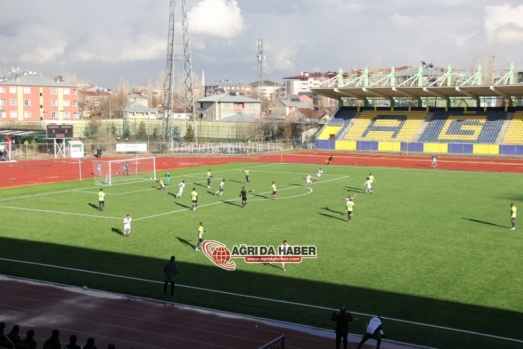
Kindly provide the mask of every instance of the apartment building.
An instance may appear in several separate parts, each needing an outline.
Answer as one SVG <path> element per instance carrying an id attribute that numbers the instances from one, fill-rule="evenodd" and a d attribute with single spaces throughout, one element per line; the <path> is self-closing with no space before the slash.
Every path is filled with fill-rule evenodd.
<path id="1" fill-rule="evenodd" d="M 76 86 L 64 82 L 60 77 L 53 79 L 40 75 L 35 72 L 22 72 L 18 70 L 13 70 L 5 77 L 0 80 L 0 121 L 59 121 L 76 120 L 80 118 L 78 111 L 78 98 Z"/>

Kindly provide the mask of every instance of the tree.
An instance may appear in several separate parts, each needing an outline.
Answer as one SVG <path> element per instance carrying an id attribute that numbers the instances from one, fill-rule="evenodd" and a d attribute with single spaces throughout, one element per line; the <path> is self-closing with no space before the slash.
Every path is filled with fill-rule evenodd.
<path id="1" fill-rule="evenodd" d="M 141 121 L 136 132 L 136 138 L 142 140 L 147 139 L 147 131 L 145 123 L 142 121 Z"/>
<path id="2" fill-rule="evenodd" d="M 185 136 L 184 135 L 184 140 L 187 142 L 194 142 L 195 140 L 195 133 L 193 128 L 191 124 L 188 124 Z"/>

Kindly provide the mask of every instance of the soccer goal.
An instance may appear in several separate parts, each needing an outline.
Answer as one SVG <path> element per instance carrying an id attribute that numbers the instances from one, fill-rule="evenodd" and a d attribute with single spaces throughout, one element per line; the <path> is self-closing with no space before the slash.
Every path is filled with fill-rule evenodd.
<path id="1" fill-rule="evenodd" d="M 145 158 L 137 158 L 113 160 L 96 160 L 92 162 L 93 166 L 93 172 L 96 185 L 112 185 L 119 182 L 124 182 L 145 179 L 151 179 L 156 180 L 156 161 L 155 157 L 149 157 Z"/>

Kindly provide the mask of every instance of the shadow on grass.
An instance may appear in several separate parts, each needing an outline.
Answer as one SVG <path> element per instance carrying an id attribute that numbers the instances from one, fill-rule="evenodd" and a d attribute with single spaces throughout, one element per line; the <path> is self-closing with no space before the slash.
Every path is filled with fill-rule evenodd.
<path id="1" fill-rule="evenodd" d="M 184 208 L 191 209 L 192 207 L 187 205 L 181 204 L 183 203 L 175 202 L 175 204 Z"/>
<path id="2" fill-rule="evenodd" d="M 207 188 L 207 185 L 199 183 L 193 183 L 195 186 L 199 186 L 205 188 Z"/>
<path id="3" fill-rule="evenodd" d="M 365 190 L 360 188 L 348 186 L 345 186 L 343 187 L 347 189 L 347 191 L 352 191 L 360 193 L 363 193 L 364 191 Z"/>
<path id="4" fill-rule="evenodd" d="M 345 222 L 346 220 L 342 218 L 341 218 L 338 216 L 334 216 L 330 214 L 319 212 L 317 213 L 325 217 L 335 219 L 340 220 Z"/>
<path id="5" fill-rule="evenodd" d="M 117 228 L 114 228 L 114 227 L 110 230 L 113 232 L 121 236 L 123 236 L 123 233 L 121 229 Z"/>
<path id="6" fill-rule="evenodd" d="M 333 210 L 328 207 L 323 207 L 322 209 L 330 212 L 335 213 L 342 215 L 346 214 L 344 213 L 346 212 L 342 211 Z"/>
<path id="7" fill-rule="evenodd" d="M 266 196 L 259 194 L 254 194 L 253 192 L 252 196 L 257 197 L 268 199 L 270 197 Z"/>
<path id="8" fill-rule="evenodd" d="M 230 179 L 229 182 L 233 182 L 242 184 L 245 182 L 237 180 L 233 179 Z"/>
<path id="9" fill-rule="evenodd" d="M 241 208 L 242 206 L 241 204 L 235 203 L 232 201 L 228 201 L 222 200 L 223 203 L 229 205 L 233 206 L 237 206 Z"/>
<path id="10" fill-rule="evenodd" d="M 193 249 L 197 246 L 192 244 L 189 241 L 181 237 L 177 237 L 177 240 L 182 244 L 186 246 L 192 247 L 190 248 Z"/>
<path id="11" fill-rule="evenodd" d="M 463 219 L 476 223 L 478 223 L 493 226 L 504 228 L 507 228 L 507 226 L 494 223 L 480 220 L 475 219 L 471 218 L 467 218 L 463 217 Z"/>
<path id="12" fill-rule="evenodd" d="M 172 197 L 176 199 L 176 194 L 169 192 L 167 192 L 167 194 L 172 196 Z"/>
<path id="13" fill-rule="evenodd" d="M 358 334 L 368 321 L 371 313 L 386 316 L 387 330 L 394 335 L 394 340 L 436 347 L 458 347 L 462 349 L 492 348 L 515 349 L 521 348 L 523 315 L 520 311 L 495 308 L 355 286 L 349 281 L 343 281 L 343 275 L 335 282 L 314 280 L 314 260 L 307 260 L 300 264 L 288 264 L 286 273 L 278 270 L 281 264 L 273 262 L 272 268 L 266 265 L 246 267 L 246 263 L 240 259 L 236 259 L 237 271 L 225 272 L 207 261 L 195 263 L 184 261 L 183 257 L 176 260 L 181 273 L 177 277 L 178 287 L 188 291 L 179 293 L 178 303 L 229 311 L 325 328 L 331 328 L 331 311 L 342 304 L 358 315 L 351 324 Z M 132 296 L 161 299 L 157 278 L 170 253 L 156 257 L 131 253 L 127 254 L 93 248 L 89 248 L 0 237 L 1 254 L 0 274 L 61 283 L 76 286 L 87 285 L 91 288 Z M 177 237 L 170 249 L 174 251 L 195 246 L 182 237 Z M 444 326 L 456 330 L 446 331 L 430 325 Z M 298 270 L 309 269 L 311 275 L 306 277 Z M 418 323 L 414 325 L 393 319 L 403 319 Z M 128 242 L 142 244 L 139 234 L 136 239 Z"/>
<path id="14" fill-rule="evenodd" d="M 99 209 L 98 205 L 92 203 L 88 203 L 88 205 L 97 210 L 98 212 L 99 210 Z"/>
<path id="15" fill-rule="evenodd" d="M 294 186 L 303 186 L 301 184 L 291 183 L 289 183 L 289 185 Z"/>

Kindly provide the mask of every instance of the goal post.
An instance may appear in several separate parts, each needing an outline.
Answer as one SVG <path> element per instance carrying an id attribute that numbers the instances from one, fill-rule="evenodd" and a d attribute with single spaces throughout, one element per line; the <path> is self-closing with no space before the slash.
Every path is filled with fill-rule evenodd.
<path id="1" fill-rule="evenodd" d="M 145 158 L 136 158 L 112 160 L 96 160 L 92 161 L 93 167 L 93 173 L 96 185 L 112 185 L 116 183 L 140 180 L 150 178 L 156 180 L 156 157 L 147 157 Z"/>

